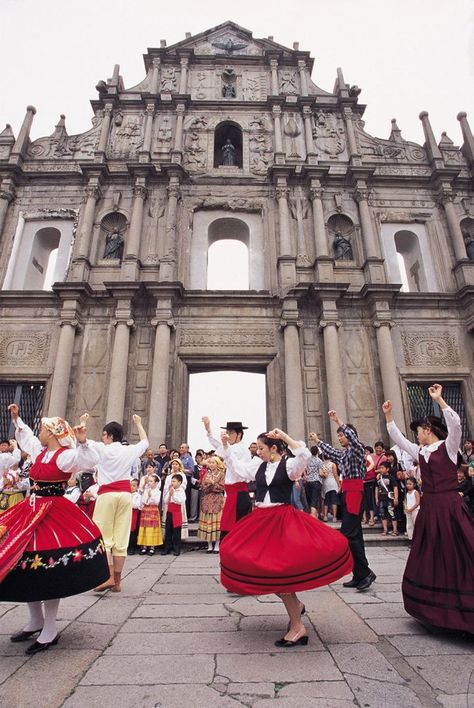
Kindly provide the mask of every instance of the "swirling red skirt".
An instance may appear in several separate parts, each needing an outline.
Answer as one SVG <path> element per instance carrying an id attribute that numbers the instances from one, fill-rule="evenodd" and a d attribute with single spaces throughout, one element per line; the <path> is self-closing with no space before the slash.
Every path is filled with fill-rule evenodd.
<path id="1" fill-rule="evenodd" d="M 221 581 L 226 590 L 245 595 L 260 595 L 276 593 L 289 593 L 308 590 L 334 582 L 352 571 L 353 563 L 347 540 L 341 533 L 329 527 L 308 514 L 286 505 L 259 508 L 239 521 L 231 532 L 222 540 L 220 548 L 221 572 Z"/>

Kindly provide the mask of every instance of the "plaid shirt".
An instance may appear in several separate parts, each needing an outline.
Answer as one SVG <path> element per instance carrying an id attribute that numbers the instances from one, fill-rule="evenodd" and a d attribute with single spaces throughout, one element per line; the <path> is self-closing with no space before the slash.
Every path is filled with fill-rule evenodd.
<path id="1" fill-rule="evenodd" d="M 320 450 L 331 460 L 337 464 L 342 479 L 364 479 L 366 472 L 365 460 L 364 459 L 365 453 L 364 448 L 354 431 L 346 425 L 342 425 L 342 431 L 349 441 L 349 445 L 341 451 L 334 448 L 329 444 L 322 442 L 318 443 Z"/>

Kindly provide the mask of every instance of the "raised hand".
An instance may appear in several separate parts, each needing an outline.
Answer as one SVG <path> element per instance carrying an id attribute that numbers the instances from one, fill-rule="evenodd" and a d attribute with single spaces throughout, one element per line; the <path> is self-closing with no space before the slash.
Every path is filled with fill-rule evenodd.
<path id="1" fill-rule="evenodd" d="M 392 413 L 393 409 L 392 403 L 389 399 L 382 404 L 382 409 L 385 415 L 386 414 Z"/>
<path id="2" fill-rule="evenodd" d="M 88 421 L 90 417 L 88 413 L 86 412 L 80 416 L 80 427 L 84 427 L 87 425 L 87 421 Z"/>
<path id="3" fill-rule="evenodd" d="M 320 442 L 320 439 L 317 433 L 315 432 L 310 432 L 308 438 L 311 442 L 318 443 Z"/>
<path id="4" fill-rule="evenodd" d="M 8 411 L 10 412 L 12 420 L 16 420 L 18 417 L 19 413 L 19 409 L 17 404 L 13 403 L 8 405 Z"/>
<path id="5" fill-rule="evenodd" d="M 223 446 L 226 447 L 228 446 L 230 441 L 230 437 L 228 433 L 226 431 L 222 431 L 220 436 Z"/>
<path id="6" fill-rule="evenodd" d="M 208 416 L 203 416 L 201 419 L 204 425 L 206 432 L 208 432 L 209 434 L 210 428 L 210 420 Z"/>
<path id="7" fill-rule="evenodd" d="M 133 414 L 132 419 L 136 426 L 138 426 L 140 423 L 141 425 L 141 416 L 140 416 L 137 414 Z"/>
<path id="8" fill-rule="evenodd" d="M 434 385 L 430 386 L 428 390 L 431 397 L 435 401 L 441 398 L 442 392 L 442 386 L 439 384 L 432 384 Z"/>
<path id="9" fill-rule="evenodd" d="M 276 428 L 272 429 L 274 430 L 268 431 L 267 436 L 268 437 L 272 439 L 278 439 L 285 440 L 288 436 L 285 432 L 280 429 Z"/>

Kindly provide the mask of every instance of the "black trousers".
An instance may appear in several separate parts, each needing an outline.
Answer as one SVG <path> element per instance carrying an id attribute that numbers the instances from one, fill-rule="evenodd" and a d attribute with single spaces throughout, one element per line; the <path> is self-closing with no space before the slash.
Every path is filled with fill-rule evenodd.
<path id="1" fill-rule="evenodd" d="M 168 552 L 173 551 L 173 553 L 178 554 L 181 552 L 181 526 L 177 527 L 173 527 L 173 518 L 171 513 L 167 512 L 165 524 L 165 530 L 164 551 Z"/>
<path id="2" fill-rule="evenodd" d="M 370 570 L 366 556 L 361 523 L 362 515 L 362 510 L 356 515 L 348 512 L 346 504 L 346 494 L 342 493 L 342 522 L 340 531 L 348 540 L 354 564 L 353 571 L 353 576 L 355 580 L 359 581 L 369 576 Z"/>

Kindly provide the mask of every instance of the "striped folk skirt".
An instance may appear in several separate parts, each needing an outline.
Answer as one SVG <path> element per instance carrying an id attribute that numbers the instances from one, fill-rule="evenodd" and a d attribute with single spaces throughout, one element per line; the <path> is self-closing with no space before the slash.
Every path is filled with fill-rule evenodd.
<path id="1" fill-rule="evenodd" d="M 160 521 L 160 516 L 159 507 L 152 505 L 147 505 L 142 509 L 140 517 L 140 522 L 137 545 L 141 546 L 150 547 L 159 546 L 163 544 L 163 540 Z"/>

